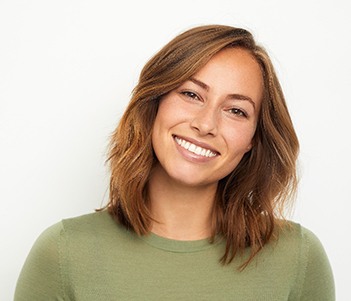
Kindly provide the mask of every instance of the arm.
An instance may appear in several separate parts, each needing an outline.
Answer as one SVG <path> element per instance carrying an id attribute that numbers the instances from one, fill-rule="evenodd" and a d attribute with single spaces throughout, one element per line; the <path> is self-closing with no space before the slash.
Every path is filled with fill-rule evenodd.
<path id="1" fill-rule="evenodd" d="M 38 301 L 45 300 L 64 300 L 64 295 L 63 284 L 60 266 L 60 252 L 59 248 L 63 230 L 62 223 L 59 223 L 49 228 L 41 234 L 33 246 L 26 260 L 19 277 L 16 287 L 14 301 L 28 300 L 34 300 Z"/>

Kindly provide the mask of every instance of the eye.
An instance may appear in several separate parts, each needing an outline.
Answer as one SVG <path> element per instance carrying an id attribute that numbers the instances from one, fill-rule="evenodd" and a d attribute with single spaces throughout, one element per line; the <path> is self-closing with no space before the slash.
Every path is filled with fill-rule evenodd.
<path id="1" fill-rule="evenodd" d="M 246 112 L 240 109 L 236 108 L 232 108 L 228 110 L 230 113 L 234 115 L 239 117 L 243 117 L 247 118 L 248 116 Z"/>
<path id="2" fill-rule="evenodd" d="M 184 95 L 189 98 L 196 100 L 201 100 L 199 96 L 195 93 L 190 91 L 182 91 L 181 94 Z"/>

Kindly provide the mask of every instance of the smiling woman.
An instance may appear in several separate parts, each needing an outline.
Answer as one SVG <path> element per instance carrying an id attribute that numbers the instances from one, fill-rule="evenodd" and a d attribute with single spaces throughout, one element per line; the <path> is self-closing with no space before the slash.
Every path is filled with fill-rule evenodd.
<path id="1" fill-rule="evenodd" d="M 163 181 L 170 181 L 174 180 L 178 183 L 195 186 L 200 185 L 203 189 L 207 186 L 212 188 L 212 195 L 216 191 L 218 182 L 234 170 L 246 152 L 251 149 L 257 123 L 262 93 L 263 81 L 259 65 L 248 52 L 240 48 L 229 48 L 219 52 L 198 72 L 189 80 L 176 89 L 163 96 L 160 102 L 152 133 L 152 145 L 160 166 L 165 170 L 164 174 L 171 177 L 167 180 L 166 176 L 158 177 L 155 169 L 150 179 L 151 189 L 157 185 L 164 186 Z"/>
<path id="2" fill-rule="evenodd" d="M 294 194 L 297 185 L 296 166 L 299 145 L 279 83 L 268 55 L 262 47 L 258 46 L 248 31 L 227 26 L 212 25 L 193 28 L 179 35 L 156 54 L 143 69 L 129 105 L 112 137 L 109 160 L 111 170 L 110 200 L 106 207 L 95 213 L 63 221 L 51 227 L 40 236 L 29 255 L 18 281 L 15 300 L 263 300 L 334 300 L 334 282 L 328 259 L 319 241 L 311 232 L 299 225 L 284 219 L 282 215 L 284 206 Z"/>

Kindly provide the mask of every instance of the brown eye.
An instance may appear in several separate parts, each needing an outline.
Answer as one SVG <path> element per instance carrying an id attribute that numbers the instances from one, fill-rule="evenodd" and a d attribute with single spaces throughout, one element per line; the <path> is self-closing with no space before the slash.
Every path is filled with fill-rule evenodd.
<path id="1" fill-rule="evenodd" d="M 237 108 L 233 108 L 229 110 L 230 113 L 237 116 L 242 117 L 243 117 L 247 118 L 247 114 L 242 110 Z"/>
<path id="2" fill-rule="evenodd" d="M 180 93 L 188 97 L 189 98 L 197 100 L 200 100 L 200 98 L 196 93 L 189 91 L 184 91 Z"/>

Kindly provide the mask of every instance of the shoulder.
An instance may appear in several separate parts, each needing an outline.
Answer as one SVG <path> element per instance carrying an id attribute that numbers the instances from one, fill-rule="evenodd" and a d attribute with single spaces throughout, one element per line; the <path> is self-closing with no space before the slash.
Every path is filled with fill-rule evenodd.
<path id="1" fill-rule="evenodd" d="M 277 232 L 277 240 L 279 244 L 286 244 L 290 246 L 294 245 L 297 247 L 301 247 L 305 244 L 314 246 L 318 247 L 322 247 L 321 243 L 317 236 L 310 230 L 306 228 L 300 224 L 292 221 L 284 221 L 279 224 Z"/>
<path id="2" fill-rule="evenodd" d="M 277 244 L 281 247 L 296 251 L 299 254 L 296 254 L 304 259 L 309 260 L 312 258 L 306 258 L 311 256 L 315 259 L 318 258 L 322 259 L 327 257 L 323 246 L 321 242 L 314 232 L 297 223 L 290 221 L 285 221 L 281 226 L 278 231 L 277 240 Z"/>
<path id="3" fill-rule="evenodd" d="M 71 218 L 64 219 L 50 226 L 45 230 L 41 233 L 36 242 L 35 245 L 40 245 L 45 244 L 52 242 L 57 242 L 59 237 L 70 235 L 84 235 L 84 234 L 93 236 L 95 235 L 99 235 L 113 231 L 121 230 L 122 227 L 118 225 L 106 211 L 101 211 L 87 214 Z"/>
<path id="4" fill-rule="evenodd" d="M 118 247 L 122 245 L 120 237 L 127 236 L 127 231 L 116 223 L 107 212 L 102 211 L 68 219 L 65 219 L 49 227 L 38 237 L 31 250 L 22 269 L 17 283 L 15 295 L 15 300 L 52 300 L 57 298 L 66 300 L 67 295 L 71 290 L 71 281 L 77 281 L 82 273 L 87 269 L 87 265 L 95 264 L 91 270 L 98 271 L 100 262 L 108 262 L 112 256 L 105 256 L 104 250 L 116 250 L 111 247 L 111 243 L 115 243 Z"/>
<path id="5" fill-rule="evenodd" d="M 101 211 L 63 220 L 50 226 L 39 235 L 32 248 L 31 252 L 38 254 L 45 253 L 45 258 L 50 257 L 50 253 L 56 258 L 61 245 L 70 238 L 76 239 L 80 236 L 101 237 L 110 233 L 124 231 L 121 226 L 118 225 L 106 211 Z"/>
<path id="6" fill-rule="evenodd" d="M 108 243 L 109 240 L 120 241 L 124 239 L 130 239 L 131 233 L 121 225 L 116 222 L 107 211 L 101 211 L 63 220 L 61 222 L 63 234 L 65 238 L 65 243 L 73 244 L 79 246 L 80 243 L 85 245 L 92 244 L 96 245 L 100 243 Z"/>
<path id="7" fill-rule="evenodd" d="M 277 250 L 281 251 L 280 255 L 286 258 L 290 257 L 295 264 L 295 278 L 293 294 L 297 295 L 300 300 L 335 300 L 334 281 L 332 271 L 326 252 L 319 238 L 310 230 L 297 223 L 288 221 L 280 230 L 277 241 Z"/>
<path id="8" fill-rule="evenodd" d="M 62 220 L 62 226 L 65 231 L 90 232 L 103 232 L 112 228 L 115 228 L 117 224 L 108 213 L 106 210 L 102 211 L 91 213 L 79 216 Z"/>
<path id="9" fill-rule="evenodd" d="M 311 268 L 311 266 L 315 266 L 319 265 L 323 263 L 330 265 L 324 248 L 321 242 L 317 236 L 310 230 L 299 224 L 291 221 L 287 221 L 279 228 L 279 232 L 275 244 L 276 252 L 280 251 L 284 257 L 289 255 L 295 257 L 296 261 L 299 262 L 301 269 Z"/>
<path id="10" fill-rule="evenodd" d="M 61 261 L 60 258 L 60 247 L 63 231 L 63 226 L 61 222 L 59 222 L 46 229 L 37 239 L 31 249 L 22 268 L 21 272 L 17 281 L 14 300 L 48 300 L 52 295 L 59 296 L 63 296 L 64 292 L 62 290 L 62 280 L 60 272 Z"/>
<path id="11" fill-rule="evenodd" d="M 79 250 L 83 248 L 86 249 L 92 249 L 99 245 L 103 245 L 112 240 L 119 243 L 123 238 L 127 239 L 131 235 L 125 228 L 114 221 L 107 211 L 101 211 L 61 220 L 61 221 L 49 227 L 40 234 L 33 246 L 31 252 L 38 255 L 37 258 L 40 258 L 42 253 L 48 260 L 52 260 L 50 257 L 60 258 L 67 253 L 67 249 Z"/>

